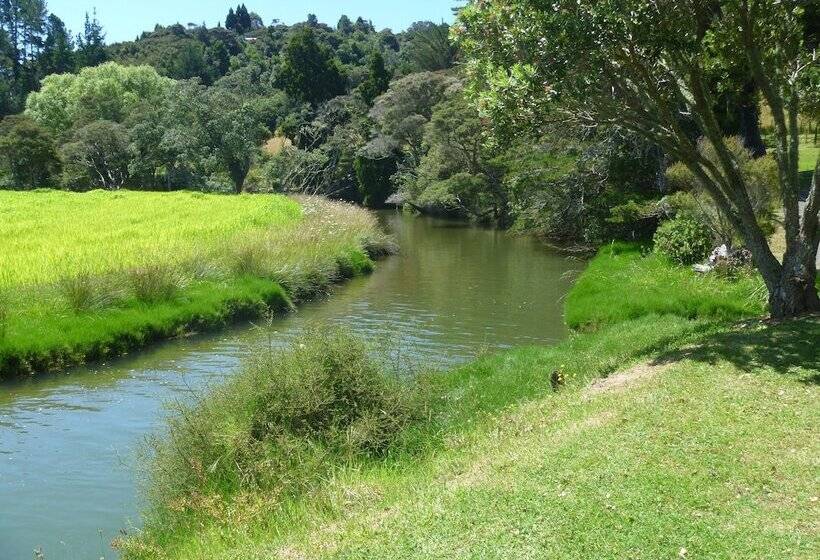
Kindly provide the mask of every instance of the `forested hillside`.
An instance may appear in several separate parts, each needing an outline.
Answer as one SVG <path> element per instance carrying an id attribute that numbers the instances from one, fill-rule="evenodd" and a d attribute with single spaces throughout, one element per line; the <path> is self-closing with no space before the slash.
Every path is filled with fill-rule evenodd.
<path id="1" fill-rule="evenodd" d="M 460 11 L 457 26 L 418 21 L 402 31 L 378 30 L 369 19 L 343 16 L 332 26 L 311 15 L 296 25 L 265 21 L 244 4 L 229 8 L 221 25 L 160 25 L 128 42 L 105 45 L 105 31 L 95 15 L 87 17 L 83 32 L 75 38 L 41 0 L 9 0 L 0 6 L 0 71 L 4 77 L 1 108 L 6 117 L 0 125 L 0 187 L 15 189 L 53 187 L 83 191 L 97 188 L 155 190 L 191 189 L 212 192 L 274 192 L 320 194 L 379 208 L 391 202 L 423 213 L 460 218 L 536 233 L 558 245 L 587 248 L 615 238 L 648 239 L 663 220 L 682 216 L 695 222 L 716 242 L 731 246 L 738 230 L 679 153 L 656 134 L 667 129 L 686 137 L 687 154 L 709 169 L 734 157 L 752 195 L 750 209 L 761 221 L 757 244 L 777 229 L 777 160 L 766 153 L 779 127 L 765 98 L 737 52 L 710 70 L 711 90 L 699 107 L 682 109 L 671 124 L 660 124 L 648 98 L 636 103 L 652 110 L 634 127 L 620 105 L 601 117 L 583 105 L 597 98 L 599 75 L 584 68 L 549 67 L 552 74 L 534 75 L 546 57 L 529 53 L 542 29 L 497 28 L 494 9 L 469 5 Z M 817 133 L 817 95 L 806 87 L 793 129 L 808 140 Z M 795 13 L 805 47 L 816 45 L 816 10 L 810 7 Z M 714 125 L 709 136 L 703 135 L 705 111 Z M 810 172 L 799 179 L 807 192 Z"/>
<path id="2" fill-rule="evenodd" d="M 7 116 L 0 127 L 0 186 L 15 189 L 55 187 L 73 190 L 116 189 L 295 192 L 327 195 L 379 207 L 389 199 L 424 212 L 534 230 L 559 243 L 595 243 L 615 232 L 631 235 L 655 224 L 656 212 L 613 212 L 612 207 L 642 205 L 661 196 L 665 183 L 659 151 L 618 129 L 603 131 L 549 127 L 527 137 L 498 143 L 487 136 L 488 124 L 469 95 L 458 49 L 447 24 L 419 22 L 400 32 L 376 28 L 368 19 L 343 17 L 333 26 L 308 15 L 306 21 L 290 26 L 274 21 L 268 25 L 244 5 L 229 9 L 222 26 L 159 26 L 132 41 L 106 45 L 103 26 L 92 13 L 82 33 L 75 38 L 41 0 L 16 0 L 3 3 L 0 68 L 6 84 L 0 108 Z"/>

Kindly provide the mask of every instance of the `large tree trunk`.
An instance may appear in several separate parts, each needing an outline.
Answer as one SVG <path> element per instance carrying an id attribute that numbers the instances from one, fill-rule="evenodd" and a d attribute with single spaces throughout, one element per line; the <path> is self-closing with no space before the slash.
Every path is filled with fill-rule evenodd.
<path id="1" fill-rule="evenodd" d="M 779 319 L 798 316 L 807 313 L 820 311 L 820 298 L 815 283 L 817 272 L 815 264 L 816 255 L 806 252 L 803 258 L 792 258 L 784 262 L 779 281 L 770 289 L 769 294 L 770 313 L 773 318 Z"/>
<path id="2" fill-rule="evenodd" d="M 770 284 L 768 280 L 770 309 L 772 317 L 777 318 L 793 317 L 805 313 L 820 311 L 820 300 L 816 285 L 818 244 L 820 240 L 818 228 L 818 216 L 819 196 L 817 187 L 820 176 L 820 158 L 815 166 L 811 190 L 802 216 L 799 221 L 799 229 L 796 236 L 787 236 L 787 249 L 778 279 Z"/>

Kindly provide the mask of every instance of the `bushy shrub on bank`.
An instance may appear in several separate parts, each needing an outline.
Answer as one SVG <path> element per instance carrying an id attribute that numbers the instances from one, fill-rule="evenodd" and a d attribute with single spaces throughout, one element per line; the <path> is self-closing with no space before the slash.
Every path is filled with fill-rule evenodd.
<path id="1" fill-rule="evenodd" d="M 708 229 L 702 224 L 692 219 L 684 217 L 680 217 L 665 222 L 659 227 L 654 236 L 655 250 L 668 257 L 676 263 L 685 265 L 694 263 L 704 259 L 713 247 L 713 239 Z"/>
<path id="2" fill-rule="evenodd" d="M 369 353 L 368 347 L 359 339 L 339 329 L 327 327 L 309 330 L 288 349 L 266 351 L 250 360 L 245 369 L 231 381 L 191 406 L 179 406 L 170 421 L 168 434 L 155 440 L 151 490 L 152 503 L 160 516 L 179 523 L 204 517 L 221 522 L 232 502 L 252 503 L 256 496 L 264 495 L 268 506 L 299 495 L 320 484 L 333 469 L 357 459 L 384 456 L 403 429 L 418 415 L 418 400 L 411 396 L 409 384 L 391 376 Z"/>

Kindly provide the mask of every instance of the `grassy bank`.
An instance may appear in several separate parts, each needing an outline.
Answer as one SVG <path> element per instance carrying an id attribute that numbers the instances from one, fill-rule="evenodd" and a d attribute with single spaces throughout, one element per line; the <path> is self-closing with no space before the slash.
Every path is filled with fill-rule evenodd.
<path id="1" fill-rule="evenodd" d="M 230 197 L 192 193 L 93 192 L 81 194 L 51 191 L 0 192 L 0 378 L 60 369 L 67 366 L 119 354 L 155 340 L 176 336 L 190 331 L 216 327 L 241 316 L 256 316 L 268 309 L 286 310 L 295 299 L 309 296 L 342 277 L 370 270 L 370 255 L 385 250 L 388 245 L 373 216 L 352 206 L 311 199 L 294 200 L 272 195 Z"/>
<path id="2" fill-rule="evenodd" d="M 195 482 L 185 492 L 196 501 L 154 501 L 144 533 L 122 543 L 126 558 L 621 558 L 815 558 L 820 552 L 816 486 L 818 367 L 816 343 L 820 330 L 817 317 L 775 325 L 755 320 L 731 324 L 710 305 L 639 306 L 602 318 L 589 314 L 605 296 L 600 279 L 617 277 L 638 287 L 648 270 L 667 278 L 674 269 L 625 250 L 616 254 L 601 252 L 568 301 L 568 315 L 591 318 L 578 324 L 599 326 L 553 347 L 517 349 L 485 358 L 448 373 L 424 375 L 411 386 L 418 407 L 381 453 L 328 453 L 320 475 L 294 466 L 273 471 L 288 474 L 288 489 L 300 489 L 282 494 L 282 483 L 260 483 L 228 489 Z M 251 432 L 260 441 L 292 424 L 278 420 L 253 433 L 231 412 L 205 440 L 220 437 L 225 447 L 214 471 L 239 448 L 229 443 Z M 685 290 L 686 301 L 713 297 L 721 286 L 693 284 Z M 303 441 L 306 457 L 333 447 L 324 435 Z M 723 293 L 742 293 L 736 282 L 721 280 Z M 259 379 L 260 369 L 251 367 L 240 379 Z M 274 380 L 279 367 L 261 374 Z M 740 308 L 738 314 L 752 313 L 754 308 Z M 248 411 L 247 404 L 230 409 Z"/>
<path id="3" fill-rule="evenodd" d="M 732 320 L 763 315 L 768 293 L 761 279 L 756 275 L 749 275 L 730 281 L 715 275 L 704 275 L 696 273 L 687 267 L 672 266 L 663 256 L 645 251 L 637 244 L 613 243 L 602 248 L 579 279 L 568 297 L 566 308 L 566 321 L 571 328 L 588 330 L 652 314 L 670 314 L 690 319 Z"/>

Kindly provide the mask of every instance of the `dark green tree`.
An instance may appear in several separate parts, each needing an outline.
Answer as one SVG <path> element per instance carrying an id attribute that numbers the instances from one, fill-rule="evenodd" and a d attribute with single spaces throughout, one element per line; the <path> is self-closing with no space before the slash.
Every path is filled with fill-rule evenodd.
<path id="1" fill-rule="evenodd" d="M 358 17 L 354 25 L 354 30 L 366 34 L 376 32 L 372 24 L 369 20 L 365 20 L 361 17 Z"/>
<path id="2" fill-rule="evenodd" d="M 107 57 L 105 49 L 105 35 L 96 15 L 96 10 L 91 18 L 87 12 L 85 18 L 83 34 L 77 36 L 77 58 L 78 66 L 83 67 L 96 66 L 106 61 Z"/>
<path id="3" fill-rule="evenodd" d="M 398 168 L 399 155 L 396 144 L 389 139 L 381 137 L 371 141 L 357 153 L 354 165 L 358 186 L 363 203 L 367 206 L 373 208 L 379 208 L 384 206 L 386 201 L 395 190 L 391 178 L 396 172 Z"/>
<path id="4" fill-rule="evenodd" d="M 225 20 L 225 28 L 231 30 L 235 31 L 237 27 L 237 17 L 235 13 L 233 8 L 230 8 Z"/>
<path id="5" fill-rule="evenodd" d="M 241 34 L 246 33 L 252 29 L 252 20 L 248 11 L 245 5 L 241 4 L 237 9 L 236 14 L 236 29 L 237 33 Z"/>
<path id="6" fill-rule="evenodd" d="M 227 74 L 229 69 L 230 61 L 230 54 L 224 42 L 218 39 L 206 48 L 206 62 L 210 76 L 213 81 Z"/>
<path id="7" fill-rule="evenodd" d="M 129 178 L 130 149 L 128 133 L 122 124 L 99 119 L 77 130 L 69 142 L 62 147 L 62 153 L 65 164 L 64 183 L 70 188 L 81 190 L 92 188 L 101 188 L 115 190 L 125 185 Z"/>
<path id="8" fill-rule="evenodd" d="M 172 127 L 177 130 L 178 143 L 189 144 L 185 149 L 192 166 L 203 174 L 225 174 L 230 178 L 236 193 L 241 193 L 248 173 L 258 153 L 260 144 L 270 134 L 263 122 L 268 115 L 262 106 L 255 102 L 243 100 L 240 96 L 219 87 L 207 88 L 193 82 L 185 82 L 180 85 L 169 110 L 169 117 Z"/>
<path id="9" fill-rule="evenodd" d="M 53 138 L 48 132 L 31 119 L 20 116 L 12 116 L 6 118 L 0 125 L 0 168 L 6 176 L 6 181 L 11 188 L 33 188 L 50 186 L 51 179 L 58 173 L 60 165 Z"/>
<path id="10" fill-rule="evenodd" d="M 49 14 L 47 22 L 47 33 L 42 52 L 38 60 L 41 75 L 45 76 L 50 74 L 71 72 L 74 68 L 74 47 L 72 38 L 61 19 L 53 14 Z"/>
<path id="11" fill-rule="evenodd" d="M 26 94 L 36 88 L 38 78 L 35 60 L 42 48 L 46 13 L 44 0 L 0 0 L 0 30 L 4 34 L 0 41 L 0 64 L 3 64 L 6 83 L 0 85 L 0 90 L 6 91 L 5 95 L 10 112 L 19 110 L 24 102 Z"/>
<path id="12" fill-rule="evenodd" d="M 298 99 L 315 105 L 344 93 L 346 88 L 346 78 L 340 63 L 333 55 L 329 48 L 318 43 L 313 29 L 305 26 L 294 31 L 282 53 L 277 80 L 279 86 L 289 94 Z"/>
<path id="13" fill-rule="evenodd" d="M 359 86 L 359 93 L 364 101 L 370 106 L 375 99 L 389 88 L 391 76 L 390 72 L 386 69 L 384 59 L 381 53 L 377 51 L 371 55 L 368 67 L 368 75 L 364 82 Z"/>
<path id="14" fill-rule="evenodd" d="M 358 156 L 355 161 L 355 169 L 363 204 L 371 208 L 382 208 L 394 189 L 390 179 L 392 175 L 396 172 L 397 166 L 395 157 L 387 156 L 377 159 L 371 159 L 365 156 Z"/>
<path id="15" fill-rule="evenodd" d="M 457 53 L 457 49 L 449 39 L 449 27 L 446 23 L 436 24 L 429 22 L 416 22 L 405 33 L 406 41 L 403 56 L 413 69 L 420 71 L 434 71 L 447 69 L 454 65 Z"/>
<path id="16" fill-rule="evenodd" d="M 15 100 L 12 87 L 13 77 L 13 65 L 10 42 L 6 30 L 0 29 L 0 116 L 6 115 L 12 112 Z"/>
<path id="17" fill-rule="evenodd" d="M 344 35 L 348 35 L 354 32 L 353 23 L 347 15 L 342 15 L 339 20 L 337 24 L 337 31 Z"/>

